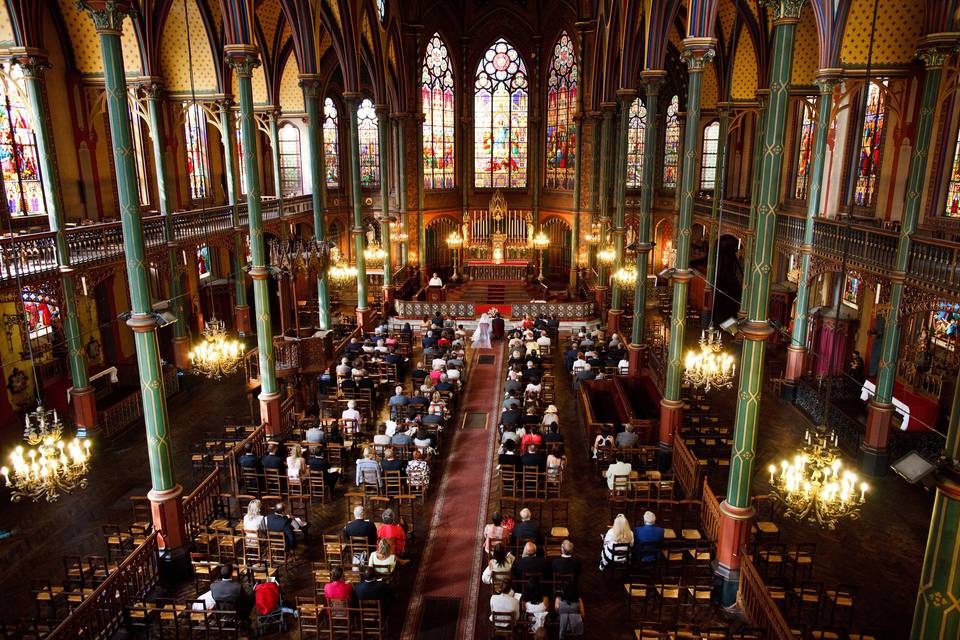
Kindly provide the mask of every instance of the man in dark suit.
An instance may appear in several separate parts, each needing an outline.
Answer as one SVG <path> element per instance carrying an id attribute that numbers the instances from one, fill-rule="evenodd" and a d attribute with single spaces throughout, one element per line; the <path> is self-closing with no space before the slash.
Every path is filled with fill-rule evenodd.
<path id="1" fill-rule="evenodd" d="M 574 546 L 571 541 L 565 539 L 561 545 L 561 556 L 552 560 L 552 571 L 554 576 L 558 576 L 562 574 L 572 576 L 574 585 L 578 584 L 582 568 L 580 560 L 573 557 Z"/>
<path id="2" fill-rule="evenodd" d="M 540 542 L 540 534 L 539 523 L 531 519 L 532 515 L 529 509 L 525 508 L 520 511 L 520 521 L 516 523 L 513 532 L 514 539 L 518 541 L 528 540 L 532 540 L 536 542 Z"/>
<path id="3" fill-rule="evenodd" d="M 512 425 L 513 426 L 517 426 L 521 423 L 522 415 L 518 409 L 509 409 L 502 412 L 500 424 L 504 426 Z"/>
<path id="4" fill-rule="evenodd" d="M 516 444 L 514 440 L 508 439 L 503 443 L 504 451 L 498 458 L 499 465 L 502 467 L 507 466 L 515 468 L 520 465 L 520 457 L 515 452 Z"/>
<path id="5" fill-rule="evenodd" d="M 526 451 L 521 457 L 521 465 L 524 467 L 534 467 L 540 471 L 545 471 L 546 463 L 546 457 L 542 452 L 538 451 L 535 444 L 529 444 Z"/>
<path id="6" fill-rule="evenodd" d="M 323 449 L 319 446 L 311 446 L 309 449 L 309 456 L 307 460 L 308 467 L 312 470 L 320 471 L 323 475 L 324 483 L 331 493 L 334 491 L 336 485 L 340 478 L 340 474 L 335 472 L 330 472 L 330 465 L 323 453 Z"/>
<path id="7" fill-rule="evenodd" d="M 544 443 L 563 443 L 564 441 L 563 435 L 559 433 L 559 423 L 552 423 L 549 428 L 549 430 L 543 437 Z"/>
<path id="8" fill-rule="evenodd" d="M 361 601 L 366 600 L 375 600 L 381 602 L 381 612 L 385 613 L 384 609 L 387 605 L 392 595 L 389 586 L 380 580 L 375 569 L 369 566 L 364 568 L 362 576 L 362 582 L 354 586 L 354 593 L 357 599 Z"/>
<path id="9" fill-rule="evenodd" d="M 365 512 L 362 506 L 358 506 L 354 508 L 354 520 L 349 523 L 344 527 L 343 534 L 344 539 L 349 541 L 350 537 L 366 537 L 371 546 L 375 545 L 377 541 L 377 530 L 375 525 L 371 522 L 365 519 Z"/>
<path id="10" fill-rule="evenodd" d="M 238 622 L 242 623 L 248 621 L 254 602 L 252 597 L 238 581 L 233 580 L 233 567 L 229 562 L 220 566 L 220 579 L 211 583 L 210 588 L 211 594 L 219 609 L 236 611 Z"/>
<path id="11" fill-rule="evenodd" d="M 278 503 L 274 508 L 273 512 L 267 515 L 266 520 L 268 532 L 279 532 L 283 533 L 285 544 L 285 548 L 290 549 L 294 548 L 296 543 L 293 525 L 291 520 L 284 512 L 282 503 Z"/>
<path id="12" fill-rule="evenodd" d="M 505 322 L 498 312 L 491 321 L 492 333 L 492 339 L 499 340 L 504 337 L 505 329 Z"/>
<path id="13" fill-rule="evenodd" d="M 247 442 L 245 445 L 243 454 L 238 459 L 238 463 L 241 468 L 251 468 L 259 471 L 262 467 L 261 461 L 260 457 L 255 454 L 252 443 Z"/>
<path id="14" fill-rule="evenodd" d="M 544 558 L 537 555 L 537 546 L 532 542 L 527 542 L 524 547 L 521 558 L 515 561 L 512 567 L 513 577 L 526 581 L 524 574 L 528 572 L 540 573 L 541 577 L 545 579 L 549 577 L 551 568 L 551 563 Z"/>
<path id="15" fill-rule="evenodd" d="M 268 443 L 267 452 L 262 458 L 261 463 L 263 468 L 276 469 L 282 471 L 285 467 L 285 460 L 278 455 L 278 446 L 274 443 Z"/>
<path id="16" fill-rule="evenodd" d="M 391 447 L 384 448 L 384 458 L 381 462 L 381 467 L 382 471 L 400 471 L 402 477 L 404 474 L 405 466 L 405 462 L 396 458 L 394 449 Z"/>

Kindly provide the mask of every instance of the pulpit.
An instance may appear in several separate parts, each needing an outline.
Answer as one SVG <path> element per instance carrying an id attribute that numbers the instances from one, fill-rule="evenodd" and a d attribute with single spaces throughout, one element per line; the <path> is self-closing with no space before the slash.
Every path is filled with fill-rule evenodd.
<path id="1" fill-rule="evenodd" d="M 426 296 L 427 302 L 442 302 L 446 301 L 446 286 L 428 286 L 426 289 Z"/>

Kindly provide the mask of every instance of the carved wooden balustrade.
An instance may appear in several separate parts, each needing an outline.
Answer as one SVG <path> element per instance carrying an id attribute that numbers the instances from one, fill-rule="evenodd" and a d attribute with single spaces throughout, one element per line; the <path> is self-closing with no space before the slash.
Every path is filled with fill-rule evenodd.
<path id="1" fill-rule="evenodd" d="M 741 557 L 740 578 L 737 599 L 739 605 L 752 625 L 764 629 L 766 638 L 773 640 L 793 640 L 794 636 L 782 614 L 770 595 L 766 586 L 747 552 L 742 552 Z"/>
<path id="2" fill-rule="evenodd" d="M 683 438 L 677 437 L 674 442 L 673 461 L 672 465 L 676 480 L 681 486 L 687 498 L 695 498 L 700 487 L 701 477 L 701 469 L 696 457 L 683 442 Z"/>
<path id="3" fill-rule="evenodd" d="M 710 487 L 707 479 L 703 479 L 702 487 L 700 521 L 700 525 L 701 531 L 707 539 L 715 542 L 718 538 L 720 527 L 721 517 L 719 500 Z"/>
<path id="4" fill-rule="evenodd" d="M 185 529 L 190 538 L 194 538 L 197 534 L 201 533 L 212 520 L 217 510 L 217 502 L 220 494 L 221 474 L 221 468 L 218 464 L 211 473 L 189 494 L 183 498 L 182 505 Z"/>

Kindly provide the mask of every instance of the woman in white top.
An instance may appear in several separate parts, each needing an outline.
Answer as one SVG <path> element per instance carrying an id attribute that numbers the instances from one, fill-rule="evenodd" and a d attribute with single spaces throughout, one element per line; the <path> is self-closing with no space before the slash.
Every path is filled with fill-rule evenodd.
<path id="1" fill-rule="evenodd" d="M 546 637 L 544 624 L 548 611 L 548 605 L 549 601 L 547 596 L 543 594 L 543 590 L 539 581 L 535 578 L 528 579 L 523 588 L 521 601 L 524 611 L 527 616 L 532 618 L 530 629 L 535 640 L 539 640 Z"/>
<path id="2" fill-rule="evenodd" d="M 555 405 L 551 404 L 546 409 L 542 419 L 542 425 L 548 425 L 556 423 L 559 421 L 558 413 L 558 409 Z"/>
<path id="3" fill-rule="evenodd" d="M 491 556 L 481 578 L 485 584 L 493 584 L 494 573 L 509 573 L 512 569 L 515 559 L 512 553 L 505 550 L 503 544 L 496 543 L 491 551 Z"/>
<path id="4" fill-rule="evenodd" d="M 299 444 L 293 444 L 290 449 L 289 455 L 286 461 L 288 481 L 290 484 L 299 485 L 302 477 L 306 469 L 306 462 L 302 455 L 302 451 Z"/>
<path id="5" fill-rule="evenodd" d="M 626 544 L 632 547 L 634 540 L 633 532 L 626 518 L 623 514 L 618 514 L 615 519 L 613 525 L 606 533 L 603 538 L 603 546 L 599 566 L 599 568 L 602 572 L 610 562 L 614 561 L 613 549 L 615 545 L 619 545 Z"/>
<path id="6" fill-rule="evenodd" d="M 266 518 L 261 513 L 261 502 L 257 499 L 249 501 L 246 515 L 243 517 L 243 528 L 246 540 L 255 540 L 259 537 L 261 533 L 266 531 Z"/>
<path id="7" fill-rule="evenodd" d="M 370 555 L 368 562 L 368 566 L 373 567 L 378 574 L 390 575 L 394 570 L 396 563 L 396 559 L 391 549 L 390 541 L 386 538 L 380 538 L 376 551 Z"/>

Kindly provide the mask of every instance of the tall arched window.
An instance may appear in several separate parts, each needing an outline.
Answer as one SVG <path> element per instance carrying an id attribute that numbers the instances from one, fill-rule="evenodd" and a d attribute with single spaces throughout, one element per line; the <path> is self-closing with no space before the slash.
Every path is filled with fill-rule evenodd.
<path id="1" fill-rule="evenodd" d="M 380 167 L 378 129 L 378 118 L 373 104 L 370 99 L 364 99 L 359 106 L 357 111 L 359 144 L 360 150 L 359 158 L 360 162 L 360 178 L 361 186 L 365 188 L 375 188 L 380 186 Z"/>
<path id="2" fill-rule="evenodd" d="M 665 128 L 664 161 L 663 179 L 662 184 L 665 189 L 676 189 L 677 183 L 680 137 L 679 108 L 679 97 L 674 94 L 667 109 Z"/>
<path id="3" fill-rule="evenodd" d="M 549 69 L 546 112 L 546 187 L 557 189 L 571 189 L 573 184 L 573 175 L 576 151 L 577 126 L 574 119 L 576 108 L 578 85 L 578 68 L 575 58 L 574 45 L 567 33 L 563 32 L 555 46 Z"/>
<path id="4" fill-rule="evenodd" d="M 45 197 L 39 170 L 36 144 L 30 115 L 25 103 L 20 84 L 22 80 L 22 71 L 18 65 L 4 66 L 0 69 L 0 102 L 0 161 L 7 204 L 11 217 L 46 213 Z"/>
<path id="5" fill-rule="evenodd" d="M 875 203 L 876 188 L 880 170 L 880 161 L 885 121 L 885 96 L 886 80 L 869 82 L 866 110 L 863 127 L 858 143 L 858 162 L 854 198 L 854 203 L 858 206 L 869 207 Z"/>
<path id="6" fill-rule="evenodd" d="M 340 187 L 339 154 L 339 142 L 338 111 L 332 99 L 328 96 L 324 102 L 323 139 L 324 145 L 324 155 L 326 178 L 327 188 L 336 188 Z"/>
<path id="7" fill-rule="evenodd" d="M 645 130 L 647 122 L 647 112 L 643 101 L 638 97 L 631 102 L 629 114 L 627 157 L 627 188 L 642 188 L 642 171 L 645 149 Z"/>
<path id="8" fill-rule="evenodd" d="M 719 122 L 715 121 L 707 126 L 704 130 L 703 137 L 701 167 L 701 176 L 700 191 L 713 191 L 715 183 L 718 160 L 719 144 L 719 133 L 720 127 Z"/>
<path id="9" fill-rule="evenodd" d="M 239 186 L 241 195 L 245 195 L 247 192 L 245 165 L 245 160 L 243 150 L 243 141 L 239 113 L 235 114 L 234 133 L 236 141 L 235 150 L 238 162 L 237 165 Z"/>
<path id="10" fill-rule="evenodd" d="M 302 166 L 299 129 L 291 123 L 286 123 L 278 130 L 279 144 L 281 192 L 284 196 L 301 195 L 302 191 Z"/>
<path id="11" fill-rule="evenodd" d="M 434 34 L 427 44 L 422 69 L 421 83 L 422 111 L 424 116 L 423 129 L 423 150 L 424 188 L 429 189 L 452 189 L 455 184 L 455 118 L 454 87 L 451 63 L 447 47 L 438 34 Z"/>
<path id="12" fill-rule="evenodd" d="M 797 145 L 798 153 L 795 174 L 794 199 L 806 200 L 808 194 L 809 176 L 811 164 L 811 159 L 816 121 L 813 108 L 810 103 L 802 99 L 799 106 L 799 120 L 800 124 Z"/>
<path id="13" fill-rule="evenodd" d="M 207 153 L 206 123 L 201 105 L 197 103 L 184 103 L 185 116 L 184 127 L 186 145 L 187 169 L 191 199 L 202 199 L 206 197 L 209 179 Z"/>
<path id="14" fill-rule="evenodd" d="M 501 37 L 483 55 L 476 70 L 475 85 L 474 119 L 475 123 L 474 160 L 475 188 L 525 188 L 527 181 L 527 117 L 528 105 L 527 74 L 524 62 L 514 47 Z"/>
<path id="15" fill-rule="evenodd" d="M 144 121 L 141 115 L 141 108 L 138 104 L 135 90 L 131 90 L 128 96 L 128 113 L 130 121 L 134 161 L 136 171 L 139 200 L 140 206 L 146 206 L 150 204 L 150 192 L 146 166 L 146 157 L 144 147 L 145 134 Z"/>
<path id="16" fill-rule="evenodd" d="M 376 0 L 376 7 L 379 19 L 383 21 L 385 14 L 385 0 Z"/>
<path id="17" fill-rule="evenodd" d="M 946 216 L 955 217 L 960 217 L 960 131 L 958 134 L 955 144 L 954 157 L 948 183 L 947 197 L 944 212 Z"/>

